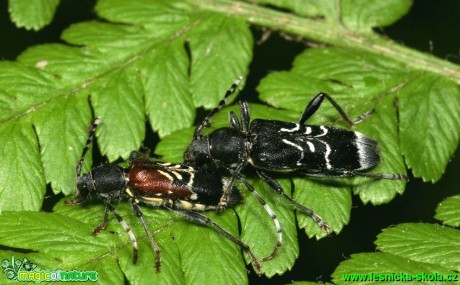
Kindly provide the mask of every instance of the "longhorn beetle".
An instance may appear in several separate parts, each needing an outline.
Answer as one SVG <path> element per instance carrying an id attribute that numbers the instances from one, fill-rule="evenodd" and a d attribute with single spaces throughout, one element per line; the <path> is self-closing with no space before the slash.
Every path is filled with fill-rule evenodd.
<path id="1" fill-rule="evenodd" d="M 239 77 L 227 92 L 219 103 L 195 129 L 193 140 L 184 154 L 184 163 L 197 167 L 214 163 L 219 168 L 224 168 L 239 180 L 241 170 L 248 164 L 252 165 L 260 177 L 264 181 L 274 190 L 285 197 L 296 207 L 311 217 L 325 232 L 329 234 L 329 228 L 321 218 L 312 211 L 285 194 L 280 184 L 264 171 L 294 171 L 307 176 L 318 177 L 336 177 L 359 176 L 369 177 L 377 179 L 408 179 L 404 174 L 390 174 L 366 173 L 380 162 L 376 141 L 359 132 L 331 127 L 304 124 L 317 111 L 324 99 L 328 100 L 348 124 L 353 125 L 358 123 L 370 115 L 372 111 L 367 112 L 352 121 L 344 110 L 332 97 L 325 93 L 320 93 L 313 98 L 306 107 L 297 123 L 272 120 L 256 119 L 250 122 L 250 113 L 248 103 L 244 101 L 240 102 L 241 122 L 234 112 L 230 112 L 229 117 L 230 127 L 219 128 L 206 135 L 201 135 L 204 128 L 210 125 L 210 121 L 214 115 L 225 106 L 227 99 L 235 90 L 243 78 Z M 230 187 L 225 190 L 216 211 L 223 211 L 228 204 Z"/>
<path id="2" fill-rule="evenodd" d="M 224 236 L 238 245 L 248 253 L 258 274 L 262 271 L 259 261 L 251 250 L 249 246 L 207 217 L 197 212 L 215 209 L 223 193 L 225 188 L 229 186 L 233 188 L 229 194 L 228 205 L 232 207 L 243 201 L 238 189 L 229 184 L 231 180 L 216 173 L 183 165 L 150 161 L 143 155 L 135 151 L 131 153 L 129 160 L 129 167 L 125 169 L 115 164 L 108 163 L 95 167 L 88 173 L 82 174 L 82 168 L 86 154 L 91 144 L 97 126 L 100 122 L 100 118 L 96 118 L 92 124 L 89 135 L 80 160 L 76 168 L 77 178 L 77 191 L 75 199 L 67 202 L 67 204 L 81 204 L 93 200 L 100 200 L 106 205 L 103 222 L 93 230 L 93 234 L 97 234 L 107 227 L 108 221 L 108 213 L 112 212 L 129 236 L 133 247 L 133 263 L 137 263 L 138 249 L 136 237 L 129 226 L 115 209 L 114 204 L 123 199 L 129 199 L 135 215 L 139 218 L 156 256 L 155 267 L 158 273 L 161 268 L 160 250 L 148 228 L 139 205 L 140 203 L 155 207 L 161 206 L 181 216 L 190 222 L 210 226 Z M 264 261 L 272 259 L 276 254 L 281 246 L 282 238 L 281 228 L 278 219 L 271 209 L 249 183 L 241 179 L 242 183 L 253 193 L 274 221 L 278 234 L 278 240 L 274 250 L 270 255 L 261 260 Z"/>

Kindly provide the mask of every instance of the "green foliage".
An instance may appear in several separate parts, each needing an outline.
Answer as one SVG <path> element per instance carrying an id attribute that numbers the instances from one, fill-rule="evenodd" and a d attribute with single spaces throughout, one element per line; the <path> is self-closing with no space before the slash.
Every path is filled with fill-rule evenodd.
<path id="1" fill-rule="evenodd" d="M 344 280 L 344 274 L 364 274 L 369 278 L 370 274 L 390 274 L 394 273 L 399 276 L 400 273 L 416 275 L 437 273 L 445 277 L 449 274 L 457 274 L 460 268 L 460 230 L 435 224 L 419 223 L 398 224 L 394 227 L 385 229 L 378 236 L 376 241 L 377 249 L 382 252 L 353 254 L 350 259 L 345 261 L 340 264 L 332 275 L 334 284 L 367 284 L 371 282 L 370 280 L 356 280 L 352 282 Z M 437 209 L 437 217 L 443 216 L 447 218 L 440 218 L 447 224 L 449 220 L 449 213 L 460 211 L 460 204 L 451 203 L 458 197 L 454 196 L 445 201 L 450 204 L 447 208 L 444 202 L 439 205 Z M 430 284 L 435 284 L 426 279 L 421 283 Z M 413 283 L 420 284 L 420 281 L 413 280 Z"/>
<path id="2" fill-rule="evenodd" d="M 416 73 L 412 79 L 400 89 L 400 99 L 398 103 L 400 119 L 400 129 L 401 147 L 406 159 L 406 163 L 412 170 L 416 177 L 421 177 L 426 181 L 436 181 L 440 179 L 449 160 L 456 148 L 458 144 L 460 133 L 460 104 L 459 87 L 448 79 L 428 74 L 422 74 Z M 418 134 L 423 134 L 423 138 L 421 141 Z"/>
<path id="3" fill-rule="evenodd" d="M 102 205 L 87 206 L 82 210 L 80 206 L 68 206 L 61 202 L 56 207 L 54 213 L 20 212 L 3 212 L 0 216 L 1 244 L 21 251 L 13 254 L 18 257 L 23 255 L 43 269 L 50 270 L 62 269 L 97 270 L 100 284 L 122 284 L 124 276 L 133 284 L 147 284 L 153 281 L 157 284 L 204 284 L 209 277 L 204 274 L 208 271 L 196 271 L 197 259 L 201 267 L 216 272 L 213 278 L 233 284 L 243 284 L 247 282 L 244 263 L 238 247 L 215 231 L 188 223 L 163 211 L 147 209 L 143 211 L 149 227 L 155 235 L 155 239 L 161 246 L 162 270 L 161 274 L 155 273 L 153 252 L 139 220 L 133 215 L 129 205 L 125 203 L 117 207 L 117 211 L 123 216 L 137 237 L 139 244 L 139 259 L 136 265 L 132 264 L 132 245 L 127 235 L 115 219 L 111 220 L 107 229 L 95 236 L 90 233 L 102 220 L 104 209 Z M 236 233 L 238 228 L 235 214 L 230 214 L 218 216 L 214 213 L 210 213 L 210 217 L 231 232 Z M 0 251 L 0 259 L 11 258 L 11 252 Z"/>
<path id="4" fill-rule="evenodd" d="M 149 226 L 162 250 L 163 274 L 153 274 L 153 254 L 141 227 L 126 203 L 121 203 L 117 209 L 133 229 L 140 242 L 139 266 L 132 266 L 132 244 L 116 220 L 112 218 L 109 229 L 96 236 L 90 234 L 102 219 L 103 206 L 69 207 L 60 202 L 53 213 L 26 212 L 40 210 L 48 182 L 55 193 L 72 194 L 75 190 L 75 168 L 87 137 L 86 129 L 93 115 L 103 117 L 97 136 L 100 151 L 111 161 L 128 156 L 130 151 L 140 147 L 145 134 L 145 118 L 162 139 L 155 152 L 166 161 L 181 162 L 182 154 L 192 137 L 196 107 L 213 108 L 237 76 L 247 74 L 252 55 L 253 41 L 248 22 L 331 45 L 307 49 L 296 57 L 291 70 L 273 72 L 261 80 L 257 88 L 261 100 L 271 106 L 250 104 L 252 118 L 259 118 L 296 121 L 310 99 L 320 91 L 330 93 L 354 118 L 374 108 L 373 116 L 352 128 L 378 140 L 380 144 L 381 162 L 373 171 L 377 173 L 404 173 L 407 165 L 415 176 L 433 182 L 439 180 L 459 141 L 460 123 L 459 68 L 430 56 L 405 49 L 373 33 L 372 28 L 390 25 L 404 15 L 410 7 L 410 1 L 305 1 L 261 0 L 253 2 L 282 8 L 293 13 L 280 12 L 251 3 L 228 1 L 98 0 L 95 10 L 101 20 L 73 24 L 62 33 L 63 44 L 48 44 L 31 47 L 19 56 L 16 62 L 0 62 L 0 155 L 2 162 L 0 169 L 0 244 L 11 248 L 0 252 L 5 257 L 22 254 L 46 269 L 65 268 L 99 270 L 102 283 L 121 283 L 125 277 L 131 284 L 143 284 L 153 281 L 160 284 L 206 283 L 205 269 L 213 272 L 216 283 L 247 284 L 246 263 L 250 261 L 237 246 L 212 230 L 187 223 L 162 210 L 144 209 Z M 425 271 L 449 272 L 459 270 L 457 258 L 448 249 L 458 247 L 458 230 L 426 224 L 403 224 L 384 231 L 376 241 L 382 253 L 355 255 L 339 267 L 333 275 L 335 284 L 341 283 L 339 274 L 352 272 Z M 380 204 L 389 202 L 404 191 L 405 182 L 363 179 L 336 180 L 306 179 L 297 176 L 278 179 L 287 193 L 293 188 L 293 198 L 321 215 L 335 233 L 339 233 L 350 219 L 352 193 L 357 194 L 364 203 Z M 277 257 L 262 264 L 264 274 L 270 277 L 291 270 L 299 253 L 295 220 L 309 237 L 321 238 L 326 236 L 313 221 L 301 213 L 292 211 L 292 206 L 261 182 L 249 177 L 250 182 L 279 217 L 283 230 L 283 245 Z M 238 236 L 238 219 L 241 224 L 241 238 L 261 258 L 270 254 L 276 241 L 274 226 L 270 218 L 252 195 L 242 187 L 245 203 L 222 215 L 206 213 L 223 227 Z M 17 26 L 38 29 L 50 22 L 58 1 L 9 1 L 11 17 Z M 333 125 L 348 128 L 327 101 L 308 123 Z M 447 199 L 438 209 L 437 216 L 447 225 L 458 226 L 458 198 Z M 212 120 L 212 128 L 228 126 L 228 111 L 239 113 L 238 106 L 229 106 Z M 89 157 L 83 171 L 90 171 Z M 410 245 L 410 253 L 403 249 Z M 450 256 L 442 261 L 442 254 Z"/>
<path id="5" fill-rule="evenodd" d="M 445 224 L 453 227 L 457 227 L 460 226 L 460 195 L 455 195 L 457 196 L 450 197 L 448 198 L 440 204 L 436 212 L 436 213 L 435 217 L 440 220 L 442 220 Z"/>
<path id="6" fill-rule="evenodd" d="M 101 16 L 111 23 L 91 22 L 75 24 L 64 32 L 62 38 L 73 46 L 61 44 L 49 44 L 32 47 L 19 56 L 18 62 L 1 62 L 0 67 L 1 105 L 5 111 L 0 115 L 1 125 L 0 139 L 8 144 L 27 144 L 38 150 L 40 144 L 41 157 L 30 153 L 19 156 L 32 158 L 23 162 L 18 171 L 10 166 L 18 163 L 14 153 L 6 153 L 0 172 L 8 176 L 13 183 L 5 183 L 0 196 L 5 196 L 12 191 L 35 193 L 23 199 L 2 200 L 8 210 L 39 210 L 45 187 L 43 171 L 46 175 L 46 182 L 51 183 L 55 193 L 62 192 L 67 195 L 74 192 L 75 167 L 86 139 L 86 128 L 91 120 L 91 112 L 88 100 L 89 95 L 94 114 L 104 119 L 97 135 L 101 151 L 111 162 L 119 157 L 127 158 L 131 150 L 139 148 L 145 133 L 144 116 L 148 116 L 151 126 L 162 136 L 191 125 L 195 116 L 195 108 L 202 105 L 209 107 L 214 106 L 231 81 L 239 74 L 244 74 L 250 60 L 252 41 L 248 27 L 243 21 L 230 17 L 196 11 L 191 6 L 184 3 L 137 1 L 99 1 L 96 9 Z M 36 136 L 20 136 L 33 126 L 36 130 Z M 217 43 L 227 49 L 213 52 Z M 212 33 L 206 31 L 210 27 L 222 27 Z M 184 46 L 189 45 L 191 53 L 191 61 Z M 35 184 L 28 189 L 17 186 Z M 237 33 L 239 37 L 229 37 Z"/>
<path id="7" fill-rule="evenodd" d="M 9 9 L 11 20 L 19 27 L 23 27 L 29 30 L 29 29 L 38 30 L 49 24 L 52 20 L 56 9 L 59 3 L 59 0 L 38 0 L 34 1 L 20 0 L 9 0 Z"/>
<path id="8" fill-rule="evenodd" d="M 395 22 L 407 13 L 411 6 L 412 2 L 408 0 L 400 1 L 401 0 L 381 1 L 376 0 L 368 1 L 353 0 L 340 2 L 332 1 L 298 0 L 257 0 L 254 2 L 272 5 L 293 11 L 297 14 L 309 17 L 324 17 L 324 21 L 334 22 L 336 25 L 340 20 L 348 29 L 363 32 L 370 32 L 373 27 L 382 27 L 390 25 Z"/>

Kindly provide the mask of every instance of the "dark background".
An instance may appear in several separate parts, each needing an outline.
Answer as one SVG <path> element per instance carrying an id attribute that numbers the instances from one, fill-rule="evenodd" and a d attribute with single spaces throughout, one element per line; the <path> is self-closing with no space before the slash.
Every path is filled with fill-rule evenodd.
<path id="1" fill-rule="evenodd" d="M 419 179 L 411 179 L 403 196 L 396 197 L 390 204 L 381 206 L 364 205 L 354 196 L 351 220 L 340 235 L 320 240 L 308 240 L 304 232 L 299 231 L 300 256 L 291 272 L 269 279 L 251 274 L 250 279 L 251 284 L 282 284 L 289 283 L 293 280 L 330 281 L 330 275 L 341 261 L 345 260 L 353 253 L 376 251 L 373 242 L 382 229 L 399 223 L 412 222 L 422 222 L 435 223 L 434 216 L 437 205 L 447 197 L 459 193 L 458 178 L 460 163 L 457 150 L 457 157 L 453 157 L 442 179 L 437 184 L 424 183 Z M 460 25 L 460 1 L 454 0 L 437 1 L 433 0 L 416 0 L 412 9 L 407 15 L 393 26 L 377 31 L 396 41 L 415 49 L 430 53 L 458 64 L 460 60 L 460 35 L 458 29 Z M 91 0 L 83 1 L 63 0 L 59 6 L 53 22 L 47 27 L 37 32 L 18 29 L 10 22 L 7 10 L 7 1 L 0 1 L 0 60 L 13 60 L 29 46 L 45 43 L 60 42 L 59 36 L 66 27 L 73 23 L 97 18 L 93 8 L 95 1 Z M 255 88 L 261 78 L 271 71 L 290 69 L 293 59 L 305 49 L 305 44 L 286 40 L 275 32 L 263 45 L 256 45 L 250 73 L 246 83 L 245 94 L 256 94 Z M 261 32 L 255 28 L 253 30 L 256 40 L 261 37 Z"/>

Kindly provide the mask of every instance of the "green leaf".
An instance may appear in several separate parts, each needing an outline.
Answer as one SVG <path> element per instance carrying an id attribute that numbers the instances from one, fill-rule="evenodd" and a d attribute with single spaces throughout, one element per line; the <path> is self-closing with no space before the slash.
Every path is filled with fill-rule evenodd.
<path id="1" fill-rule="evenodd" d="M 332 275 L 332 280 L 334 284 L 373 284 L 379 281 L 386 281 L 386 284 L 393 284 L 402 283 L 398 280 L 403 273 L 405 277 L 404 284 L 443 284 L 438 282 L 428 281 L 427 275 L 433 273 L 441 275 L 454 274 L 454 271 L 451 271 L 444 267 L 439 265 L 420 262 L 415 261 L 387 253 L 363 253 L 359 254 L 353 254 L 350 259 L 341 263 L 336 269 Z"/>
<path id="2" fill-rule="evenodd" d="M 416 177 L 422 177 L 424 181 L 430 181 L 434 182 L 440 179 L 450 158 L 453 154 L 458 144 L 460 137 L 460 88 L 450 80 L 437 76 L 425 74 L 415 74 L 414 78 L 401 88 L 398 106 L 400 113 L 400 125 L 401 147 L 406 160 L 407 165 L 412 168 L 413 172 Z M 423 134 L 422 139 L 419 134 Z"/>
<path id="3" fill-rule="evenodd" d="M 190 95 L 190 90 L 188 80 L 188 74 L 187 55 L 182 42 L 178 41 L 173 41 L 169 46 L 165 46 L 147 55 L 148 60 L 144 61 L 142 66 L 145 89 L 146 110 L 154 129 L 158 131 L 160 136 L 163 136 L 170 133 L 171 125 L 171 119 L 173 118 L 174 123 L 180 126 L 185 126 L 184 122 L 189 126 L 188 122 L 192 122 L 195 116 L 193 101 Z M 151 73 L 156 74 L 156 76 L 150 76 Z M 169 72 L 162 72 L 167 69 Z M 160 96 L 165 94 L 169 96 Z"/>
<path id="4" fill-rule="evenodd" d="M 341 6 L 342 21 L 345 26 L 352 30 L 366 32 L 366 31 L 370 32 L 373 27 L 384 27 L 394 23 L 408 12 L 413 2 L 409 0 L 396 0 L 382 1 L 374 0 L 370 1 L 352 0 L 350 1 L 346 1 L 340 2 Z"/>
<path id="5" fill-rule="evenodd" d="M 295 190 L 293 198 L 301 204 L 309 208 L 322 218 L 331 229 L 331 232 L 340 233 L 344 226 L 349 223 L 352 203 L 351 196 L 350 187 L 342 182 L 334 183 L 328 183 L 319 179 L 298 178 L 298 177 L 293 179 Z M 310 237 L 316 236 L 318 238 L 326 236 L 325 232 L 321 230 L 314 220 L 301 211 L 297 210 L 297 216 L 299 227 L 305 229 L 306 234 Z"/>
<path id="6" fill-rule="evenodd" d="M 37 139 L 30 124 L 26 123 L 16 124 L 10 122 L 0 125 L 0 141 L 2 141 L 2 146 L 0 149 L 0 157 L 2 157 L 2 162 L 0 165 L 0 182 L 2 186 L 0 190 L 0 212 L 3 210 L 23 210 L 36 211 L 40 209 L 45 190 L 44 171 L 40 159 Z M 11 172 L 18 174 L 10 175 Z"/>
<path id="7" fill-rule="evenodd" d="M 405 81 L 401 76 L 401 65 L 387 59 L 368 54 L 364 54 L 357 51 L 331 48 L 322 48 L 318 49 L 308 49 L 297 57 L 290 72 L 273 72 L 263 79 L 257 88 L 261 99 L 273 106 L 298 111 L 298 118 L 309 101 L 320 91 L 328 93 L 354 118 L 372 109 L 381 98 L 378 98 Z M 339 114 L 330 104 L 325 103 L 314 117 L 321 116 L 324 123 L 324 118 L 328 118 L 328 122 L 334 121 L 340 118 Z M 313 122 L 320 122 L 319 119 Z"/>
<path id="8" fill-rule="evenodd" d="M 337 19 L 337 2 L 328 0 L 326 1 L 302 0 L 255 0 L 256 3 L 267 4 L 282 8 L 287 9 L 296 13 L 297 14 L 306 16 L 311 17 L 325 17 L 326 20 Z"/>
<path id="9" fill-rule="evenodd" d="M 28 49 L 18 57 L 18 61 L 29 67 L 30 72 L 35 71 L 41 71 L 41 74 L 45 74 L 51 76 L 49 85 L 60 83 L 62 89 L 55 91 L 54 97 L 62 97 L 71 94 L 80 92 L 87 95 L 87 88 L 94 84 L 96 78 L 102 73 L 106 73 L 110 66 L 110 62 L 95 50 L 85 49 L 59 44 L 45 44 L 32 47 Z"/>
<path id="10" fill-rule="evenodd" d="M 190 128 L 179 130 L 165 137 L 160 141 L 155 150 L 155 154 L 161 157 L 162 160 L 176 163 L 180 163 L 183 159 L 183 154 L 188 145 L 191 141 L 193 134 L 194 129 Z"/>
<path id="11" fill-rule="evenodd" d="M 439 264 L 452 270 L 460 270 L 460 231 L 455 229 L 432 224 L 400 224 L 395 227 L 383 230 L 378 236 L 376 243 L 379 250 L 401 256 L 415 261 L 434 264 Z"/>
<path id="12" fill-rule="evenodd" d="M 133 150 L 138 149 L 145 133 L 144 114 L 144 104 L 142 96 L 144 89 L 140 77 L 136 72 L 135 68 L 130 67 L 125 69 L 115 70 L 105 77 L 100 79 L 92 88 L 93 92 L 91 97 L 95 113 L 102 118 L 102 122 L 101 127 L 97 129 L 97 133 L 102 154 L 107 156 L 111 161 L 120 157 L 127 158 L 127 155 Z"/>
<path id="13" fill-rule="evenodd" d="M 237 245 L 216 232 L 212 230 L 203 231 L 203 228 L 189 223 L 182 222 L 184 225 L 174 233 L 175 239 L 179 248 L 182 261 L 182 266 L 186 283 L 191 284 L 205 284 L 209 278 L 209 272 L 214 272 L 212 280 L 218 284 L 244 284 L 248 282 L 247 278 L 245 265 L 241 255 L 241 250 Z M 230 212 L 219 216 L 211 212 L 206 215 L 234 235 L 238 237 L 238 222 L 235 214 Z M 196 245 L 201 244 L 201 246 Z"/>
<path id="14" fill-rule="evenodd" d="M 268 4 L 295 12 L 297 14 L 307 16 L 320 21 L 331 22 L 335 24 L 341 24 L 351 30 L 363 32 L 370 32 L 373 27 L 382 27 L 390 25 L 398 20 L 408 12 L 412 4 L 409 0 L 400 1 L 396 0 L 388 1 L 362 1 L 358 0 L 342 1 L 338 2 L 334 0 L 315 1 L 311 0 L 257 0 L 254 2 Z"/>
<path id="15" fill-rule="evenodd" d="M 95 21 L 90 21 L 73 24 L 62 33 L 61 38 L 70 44 L 90 46 L 97 49 L 105 52 L 109 52 L 114 49 L 125 49 L 134 48 L 139 49 L 138 45 L 142 40 L 147 45 L 149 42 L 148 30 L 140 26 L 135 26 L 120 24 L 99 22 Z M 158 34 L 149 36 L 153 39 L 158 37 Z M 164 34 L 160 29 L 159 33 Z"/>
<path id="16" fill-rule="evenodd" d="M 157 1 L 141 0 L 128 1 L 118 0 L 104 0 L 102 1 L 98 1 L 96 8 L 97 13 L 104 18 L 110 21 L 115 22 L 143 25 L 165 25 L 188 22 L 193 12 L 192 6 L 182 1 L 173 1 L 161 0 Z"/>
<path id="17" fill-rule="evenodd" d="M 38 266 L 34 269 L 36 270 L 57 271 L 63 268 L 60 268 L 62 260 L 57 260 L 50 255 L 42 253 L 30 252 L 24 252 L 0 250 L 0 260 L 8 259 L 11 262 L 13 255 L 15 259 L 23 260 L 23 258 Z M 97 262 L 90 262 L 87 264 L 83 264 L 79 265 L 77 270 L 86 271 L 97 271 L 98 280 L 98 284 L 113 284 L 123 279 L 120 271 L 115 271 L 111 269 L 118 267 L 114 260 L 105 258 L 100 260 Z M 2 275 L 3 281 L 7 284 L 18 284 L 18 281 L 7 281 Z M 72 271 L 77 268 L 67 268 L 67 271 Z M 45 280 L 41 279 L 40 282 L 46 282 Z"/>
<path id="18" fill-rule="evenodd" d="M 53 256 L 60 259 L 64 262 L 76 262 L 84 248 L 86 253 L 90 252 L 96 256 L 109 251 L 113 250 L 114 243 L 107 234 L 96 237 L 85 235 L 79 235 L 84 232 L 91 233 L 92 230 L 91 225 L 86 225 L 76 220 L 57 214 L 29 212 L 10 212 L 4 211 L 0 217 L 2 221 L 2 233 L 0 240 L 2 244 L 10 247 L 27 249 L 36 251 Z M 48 231 L 43 231 L 43 225 L 46 225 Z M 47 245 L 53 244 L 52 248 Z"/>
<path id="19" fill-rule="evenodd" d="M 374 173 L 406 173 L 404 162 L 399 146 L 399 142 L 397 124 L 397 113 L 394 107 L 395 98 L 392 96 L 388 96 L 383 98 L 380 104 L 376 106 L 375 112 L 372 116 L 372 122 L 370 119 L 365 121 L 359 125 L 360 130 L 365 134 L 372 134 L 372 138 L 376 139 L 379 143 L 380 158 L 381 162 L 376 168 L 371 171 Z M 358 194 L 364 203 L 370 202 L 375 205 L 379 205 L 390 201 L 398 194 L 403 194 L 406 182 L 402 180 L 390 180 L 386 179 L 372 180 L 361 178 L 363 179 L 357 179 L 353 188 L 354 193 Z"/>
<path id="20" fill-rule="evenodd" d="M 236 18 L 214 13 L 194 13 L 189 5 L 181 2 L 159 1 L 155 3 L 143 0 L 132 1 L 107 0 L 99 1 L 96 8 L 100 15 L 109 20 L 126 23 L 147 25 L 149 29 L 156 31 L 160 28 L 165 29 L 171 29 L 171 25 L 177 23 L 176 31 L 171 32 L 183 34 L 187 41 L 190 51 L 191 60 L 190 65 L 190 88 L 194 103 L 196 107 L 201 106 L 208 108 L 214 107 L 223 93 L 228 87 L 228 82 L 232 82 L 240 75 L 244 75 L 252 56 L 252 50 L 253 40 L 247 25 L 245 22 Z M 164 47 L 169 50 L 169 44 Z"/>
<path id="21" fill-rule="evenodd" d="M 9 0 L 9 11 L 11 19 L 16 25 L 18 27 L 23 27 L 27 29 L 39 30 L 50 23 L 58 5 L 60 1 L 58 0 L 38 0 L 34 1 L 20 0 Z"/>
<path id="22" fill-rule="evenodd" d="M 449 197 L 439 204 L 436 210 L 436 213 L 435 218 L 439 220 L 443 221 L 444 224 L 456 227 L 460 226 L 460 195 L 456 195 L 456 196 Z"/>
<path id="23" fill-rule="evenodd" d="M 1 102 L 8 107 L 6 111 L 11 112 L 2 112 L 0 115 L 1 122 L 4 123 L 10 120 L 15 121 L 14 119 L 33 112 L 42 106 L 47 102 L 52 99 L 52 94 L 57 93 L 61 87 L 61 82 L 51 75 L 36 69 L 27 67 L 20 63 L 6 62 L 0 62 L 0 88 Z"/>
<path id="24" fill-rule="evenodd" d="M 341 263 L 332 275 L 334 284 L 368 284 L 380 281 L 403 282 L 411 284 L 441 284 L 446 281 L 452 281 L 459 282 L 455 278 L 460 267 L 460 230 L 434 224 L 422 223 L 404 223 L 385 229 L 379 234 L 375 243 L 381 252 L 353 254 L 350 259 Z M 457 195 L 447 200 L 450 202 L 455 201 Z"/>
<path id="25" fill-rule="evenodd" d="M 61 82 L 49 74 L 33 68 L 28 68 L 21 64 L 4 62 L 0 66 L 1 71 L 0 80 L 0 87 L 3 91 L 4 99 L 11 107 L 11 113 L 3 114 L 2 120 L 3 124 L 0 133 L 5 141 L 23 144 L 24 134 L 20 129 L 30 129 L 27 146 L 20 150 L 30 150 L 30 153 L 19 155 L 17 145 L 11 146 L 15 149 L 8 155 L 17 154 L 12 159 L 11 165 L 23 165 L 19 168 L 3 165 L 8 168 L 4 171 L 7 182 L 1 192 L 10 193 L 13 186 L 14 193 L 20 193 L 28 199 L 21 201 L 10 194 L 4 197 L 5 209 L 14 210 L 24 209 L 31 210 L 38 210 L 41 206 L 43 194 L 45 187 L 44 175 L 46 174 L 46 182 L 51 182 L 56 193 L 62 191 L 67 194 L 74 191 L 75 166 L 78 161 L 86 139 L 85 129 L 88 125 L 81 116 L 85 115 L 91 116 L 86 102 L 72 96 L 61 99 L 53 97 L 60 93 L 62 87 Z M 32 150 L 37 149 L 39 142 L 41 155 L 34 155 Z M 28 117 L 20 118 L 29 113 L 33 115 L 32 121 Z M 76 134 L 84 135 L 84 137 L 75 138 Z M 31 123 L 35 126 L 36 135 L 33 131 Z M 41 110 L 41 116 L 37 114 L 37 109 Z M 21 183 L 24 179 L 28 182 Z M 13 209 L 11 205 L 16 205 Z"/>
<path id="26" fill-rule="evenodd" d="M 296 225 L 294 214 L 291 210 L 291 206 L 282 196 L 277 194 L 263 182 L 252 179 L 248 181 L 254 188 L 257 193 L 263 198 L 267 205 L 276 216 L 281 226 L 282 234 L 282 245 L 277 254 L 273 259 L 262 263 L 262 271 L 267 277 L 271 277 L 277 274 L 282 274 L 289 270 L 291 270 L 299 254 Z M 243 186 L 239 186 L 244 198 L 244 204 L 237 206 L 236 210 L 240 220 L 241 224 L 242 239 L 248 243 L 259 258 L 263 258 L 269 256 L 274 250 L 277 240 L 277 231 L 273 221 L 258 200 L 249 193 Z M 279 181 L 288 195 L 290 194 L 290 181 L 285 179 Z M 249 261 L 247 254 L 245 259 Z"/>
<path id="27" fill-rule="evenodd" d="M 229 88 L 229 82 L 233 82 L 238 76 L 246 74 L 245 70 L 249 63 L 252 57 L 252 50 L 253 42 L 251 34 L 245 22 L 221 15 L 211 15 L 206 15 L 204 24 L 197 27 L 190 35 L 190 44 L 192 61 L 191 70 L 191 88 L 194 100 L 196 106 L 203 106 L 207 108 L 215 107 L 218 100 L 222 98 L 223 91 Z M 212 94 L 212 96 L 202 96 L 205 94 Z M 218 77 L 212 76 L 219 73 Z M 209 34 L 215 35 L 209 38 Z"/>
<path id="28" fill-rule="evenodd" d="M 55 193 L 63 192 L 67 196 L 75 191 L 75 168 L 69 168 L 68 165 L 77 165 L 81 152 L 82 146 L 85 146 L 87 132 L 86 131 L 87 122 L 84 119 L 91 116 L 91 112 L 86 103 L 86 98 L 73 96 L 68 99 L 58 99 L 43 108 L 43 116 L 37 116 L 34 121 L 35 129 L 41 147 L 40 150 L 41 158 L 47 179 L 46 183 L 51 183 L 53 189 Z M 62 157 L 56 157 L 56 153 L 63 153 Z"/>
<path id="29" fill-rule="evenodd" d="M 96 11 L 109 22 L 92 21 L 73 25 L 63 33 L 62 38 L 73 46 L 61 44 L 47 44 L 29 48 L 18 57 L 19 63 L 4 62 L 0 66 L 0 106 L 4 111 L 0 116 L 1 123 L 13 124 L 2 128 L 1 137 L 11 136 L 6 131 L 10 128 L 20 129 L 22 124 L 35 128 L 38 139 L 33 147 L 37 148 L 40 143 L 41 156 L 30 156 L 35 161 L 25 161 L 24 168 L 43 164 L 45 177 L 30 176 L 35 180 L 22 185 L 33 184 L 43 189 L 43 181 L 50 182 L 54 192 L 68 194 L 74 191 L 75 167 L 80 157 L 87 135 L 85 131 L 91 120 L 91 113 L 102 118 L 102 122 L 96 133 L 101 152 L 111 161 L 121 158 L 126 159 L 132 150 L 140 149 L 146 131 L 145 116 L 152 127 L 161 137 L 193 124 L 196 106 L 215 106 L 230 84 L 239 74 L 245 74 L 252 54 L 252 39 L 248 26 L 244 21 L 231 17 L 222 17 L 214 13 L 203 13 L 180 1 L 115 1 L 108 0 L 97 2 Z M 5 173 L 10 181 L 23 181 L 22 173 L 10 169 Z M 15 205 L 4 199 L 1 205 Z M 42 200 L 35 200 L 35 210 Z M 4 189 L 11 189 L 11 183 Z M 13 141 L 20 138 L 11 137 Z M 19 192 L 28 190 L 21 188 Z"/>
<path id="30" fill-rule="evenodd" d="M 96 236 L 90 233 L 102 221 L 104 210 L 102 205 L 82 206 L 67 206 L 60 202 L 56 208 L 56 213 L 12 212 L 4 211 L 0 217 L 0 244 L 14 249 L 14 256 L 21 256 L 24 250 L 32 250 L 41 256 L 31 255 L 29 259 L 40 267 L 52 270 L 59 268 L 63 270 L 99 270 L 99 283 L 122 283 L 124 277 L 132 284 L 144 284 L 154 280 L 155 284 L 164 284 L 205 283 L 210 278 L 202 268 L 215 268 L 213 280 L 219 280 L 228 284 L 247 284 L 246 270 L 240 248 L 213 229 L 186 222 L 176 215 L 170 214 L 165 210 L 143 208 L 144 217 L 155 240 L 161 248 L 162 268 L 161 274 L 155 272 L 153 251 L 138 218 L 134 214 L 126 202 L 117 206 L 117 210 L 133 231 L 139 244 L 139 259 L 136 265 L 132 263 L 133 248 L 127 234 L 110 212 L 108 228 Z M 230 211 L 222 215 L 209 214 L 213 221 L 237 236 L 238 226 L 235 214 Z M 47 231 L 42 230 L 45 223 Z"/>

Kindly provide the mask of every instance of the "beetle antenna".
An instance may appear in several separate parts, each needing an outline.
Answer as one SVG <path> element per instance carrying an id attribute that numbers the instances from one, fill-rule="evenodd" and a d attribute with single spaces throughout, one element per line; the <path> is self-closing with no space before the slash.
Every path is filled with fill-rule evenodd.
<path id="1" fill-rule="evenodd" d="M 96 117 L 92 122 L 90 126 L 89 132 L 89 136 L 86 142 L 86 144 L 83 150 L 82 155 L 78 164 L 77 165 L 76 169 L 77 177 L 81 177 L 81 173 L 85 157 L 89 149 L 94 137 L 95 132 L 97 127 L 101 121 L 101 117 Z"/>
<path id="2" fill-rule="evenodd" d="M 214 115 L 226 105 L 226 101 L 230 95 L 232 95 L 241 82 L 242 80 L 242 76 L 239 76 L 237 79 L 226 92 L 224 96 L 220 101 L 218 105 L 213 109 L 210 112 L 206 117 L 201 124 L 196 127 L 194 134 L 194 139 L 197 139 L 201 134 L 204 128 L 210 125 L 210 121 Z"/>

